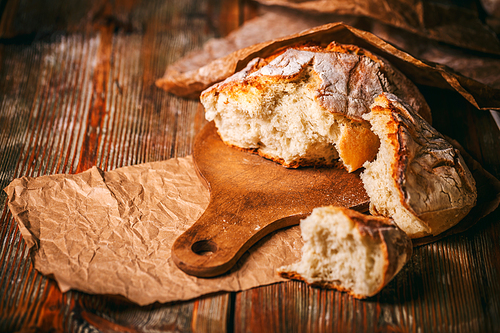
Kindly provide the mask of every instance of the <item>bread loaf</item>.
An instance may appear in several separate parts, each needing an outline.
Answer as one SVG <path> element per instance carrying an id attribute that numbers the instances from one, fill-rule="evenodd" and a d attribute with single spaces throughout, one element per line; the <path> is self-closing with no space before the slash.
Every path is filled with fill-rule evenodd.
<path id="1" fill-rule="evenodd" d="M 371 123 L 372 129 L 381 141 L 379 153 L 374 161 L 365 163 L 365 169 L 360 175 L 370 199 L 370 210 L 372 214 L 392 217 L 396 224 L 412 238 L 417 238 L 429 235 L 436 235 L 448 229 L 460 221 L 471 209 L 475 204 L 477 195 L 474 179 L 459 152 L 409 106 L 393 95 L 384 93 L 377 97 L 370 113 L 362 116 Z"/>
<path id="2" fill-rule="evenodd" d="M 346 208 L 329 206 L 314 209 L 310 216 L 300 222 L 300 227 L 304 242 L 301 261 L 278 269 L 278 274 L 283 277 L 304 281 L 313 286 L 334 289 L 347 292 L 357 298 L 363 298 L 375 295 L 396 275 L 410 258 L 412 253 L 412 243 L 405 233 L 398 228 L 390 219 L 365 215 Z"/>
<path id="3" fill-rule="evenodd" d="M 251 61 L 245 69 L 204 91 L 201 97 L 208 120 L 214 120 L 222 140 L 227 144 L 244 149 L 253 150 L 288 167 L 313 165 L 326 166 L 341 163 L 350 173 L 363 166 L 367 169 L 360 175 L 371 201 L 370 208 L 372 214 L 392 217 L 396 224 L 412 238 L 436 235 L 450 228 L 463 218 L 476 203 L 475 181 L 459 153 L 430 124 L 430 109 L 417 88 L 405 77 L 384 60 L 356 46 L 332 43 L 326 47 L 305 45 L 289 48 L 266 59 L 257 58 Z"/>
<path id="4" fill-rule="evenodd" d="M 362 118 L 376 97 L 384 91 L 396 94 L 430 121 L 430 110 L 423 97 L 415 86 L 403 75 L 384 60 L 356 46 L 332 43 L 326 47 L 303 45 L 287 49 L 266 59 L 256 58 L 249 63 L 246 68 L 203 92 L 201 98 L 208 120 L 214 120 L 221 138 L 226 144 L 253 151 L 289 167 L 312 165 L 334 165 L 339 159 L 349 172 L 353 171 L 374 158 L 378 150 L 378 138 L 370 131 L 368 122 Z"/>

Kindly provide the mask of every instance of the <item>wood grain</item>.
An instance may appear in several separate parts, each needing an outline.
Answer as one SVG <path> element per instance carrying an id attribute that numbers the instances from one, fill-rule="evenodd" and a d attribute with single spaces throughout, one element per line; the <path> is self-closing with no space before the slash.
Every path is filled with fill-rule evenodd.
<path id="1" fill-rule="evenodd" d="M 207 40 L 235 27 L 234 20 L 241 22 L 241 11 L 245 10 L 244 20 L 255 14 L 255 6 L 236 0 L 238 11 L 223 11 L 221 1 L 126 0 L 62 1 L 7 0 L 1 2 L 0 41 L 0 185 L 2 189 L 15 177 L 74 172 L 94 163 L 106 170 L 128 165 L 190 154 L 195 136 L 205 123 L 200 102 L 170 96 L 154 86 L 154 80 L 164 74 L 166 66 Z M 62 294 L 52 280 L 37 273 L 16 224 L 6 206 L 6 194 L 0 194 L 0 332 L 262 332 L 318 332 L 339 331 L 368 332 L 499 332 L 500 323 L 500 209 L 466 232 L 417 249 L 409 265 L 378 296 L 366 301 L 357 301 L 339 292 L 314 289 L 297 282 L 282 283 L 241 292 L 210 295 L 192 301 L 141 307 L 113 297 L 90 295 L 75 291 Z M 434 113 L 435 126 L 445 134 L 458 140 L 474 158 L 496 177 L 500 177 L 500 133 L 489 113 L 475 111 L 462 99 L 451 92 L 421 87 Z"/>
<path id="2" fill-rule="evenodd" d="M 449 237 L 432 244 L 415 248 L 411 261 L 378 295 L 365 301 L 359 301 L 339 292 L 316 289 L 294 281 L 240 292 L 236 295 L 234 332 L 417 332 L 421 331 L 444 332 L 498 332 L 500 325 L 499 309 L 500 279 L 500 210 L 498 210 L 464 233 Z M 477 135 L 478 128 L 476 124 L 486 115 L 476 111 L 454 93 L 437 89 L 421 87 L 422 91 L 434 112 L 434 126 L 443 133 L 455 138 L 498 179 L 497 163 L 500 140 L 500 131 L 490 117 L 489 121 L 482 121 L 481 126 L 487 134 Z M 495 138 L 489 142 L 481 138 Z"/>
<path id="3" fill-rule="evenodd" d="M 358 173 L 348 173 L 344 168 L 304 168 L 290 169 L 251 153 L 227 146 L 220 138 L 214 123 L 210 121 L 196 137 L 193 150 L 193 161 L 200 177 L 206 184 L 210 191 L 210 202 L 202 216 L 187 230 L 177 238 L 172 247 L 172 258 L 177 266 L 186 273 L 201 277 L 211 277 L 223 274 L 233 267 L 241 256 L 255 243 L 273 231 L 300 223 L 300 219 L 310 214 L 315 207 L 332 205 L 346 207 L 367 212 L 369 200 Z"/>
<path id="4" fill-rule="evenodd" d="M 0 44 L 0 182 L 2 189 L 15 177 L 77 172 L 95 164 L 106 170 L 128 165 L 191 154 L 194 136 L 205 122 L 198 102 L 180 99 L 166 94 L 154 86 L 154 80 L 163 74 L 166 65 L 202 43 L 216 33 L 208 28 L 211 18 L 207 13 L 209 7 L 219 13 L 218 3 L 211 4 L 200 1 L 149 1 L 135 4 L 132 9 L 120 7 L 118 14 L 122 24 L 110 16 L 122 2 L 101 1 L 100 6 L 109 3 L 112 7 L 74 13 L 72 17 L 85 20 L 62 23 L 74 27 L 82 21 L 91 31 L 56 32 L 44 38 L 26 40 L 14 36 L 25 33 L 8 24 L 16 20 L 16 1 L 8 1 L 6 8 L 12 8 L 2 23 L 12 38 L 8 44 Z M 62 294 L 52 280 L 37 273 L 16 224 L 6 206 L 6 196 L 2 191 L 0 221 L 0 332 L 12 332 L 21 330 L 43 332 L 106 331 L 142 332 L 149 330 L 191 332 L 225 332 L 230 296 L 226 294 L 180 303 L 143 307 L 102 296 L 93 296 L 75 291 Z M 46 16 L 46 26 L 54 26 Z M 130 24 L 123 23 L 123 17 L 130 19 Z M 127 29 L 127 24 L 138 29 Z M 55 17 L 65 14 L 58 12 Z"/>

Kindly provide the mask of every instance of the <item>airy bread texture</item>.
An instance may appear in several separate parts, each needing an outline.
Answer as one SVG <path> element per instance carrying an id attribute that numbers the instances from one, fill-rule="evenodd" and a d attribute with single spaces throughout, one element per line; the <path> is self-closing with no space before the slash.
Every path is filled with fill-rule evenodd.
<path id="1" fill-rule="evenodd" d="M 202 93 L 201 100 L 205 108 L 207 121 L 214 120 L 222 140 L 229 145 L 254 151 L 287 167 L 294 167 L 310 165 L 334 165 L 339 158 L 349 172 L 359 169 L 365 161 L 371 161 L 377 153 L 379 144 L 378 137 L 371 132 L 368 122 L 363 119 L 362 115 L 369 112 L 369 107 L 381 92 L 394 92 L 430 121 L 430 110 L 423 97 L 415 86 L 405 77 L 385 61 L 356 46 L 332 43 L 326 47 L 303 45 L 287 49 L 266 59 L 256 58 L 249 63 L 246 68 L 220 83 L 209 88 Z"/>
<path id="2" fill-rule="evenodd" d="M 398 228 L 390 219 L 365 215 L 346 208 L 329 206 L 314 209 L 311 215 L 301 221 L 300 227 L 304 242 L 301 261 L 292 265 L 282 267 L 277 271 L 282 277 L 300 280 L 314 286 L 345 291 L 357 298 L 364 298 L 375 295 L 397 274 L 410 258 L 412 253 L 412 243 L 405 233 Z"/>
<path id="3" fill-rule="evenodd" d="M 374 161 L 365 163 L 365 169 L 360 175 L 370 199 L 370 210 L 372 214 L 392 217 L 396 224 L 412 238 L 417 238 L 429 235 L 436 235 L 448 229 L 460 221 L 471 209 L 475 204 L 477 195 L 474 179 L 459 152 L 423 119 L 394 95 L 384 93 L 377 97 L 370 113 L 362 116 L 371 123 L 372 129 L 381 142 L 378 154 Z"/>

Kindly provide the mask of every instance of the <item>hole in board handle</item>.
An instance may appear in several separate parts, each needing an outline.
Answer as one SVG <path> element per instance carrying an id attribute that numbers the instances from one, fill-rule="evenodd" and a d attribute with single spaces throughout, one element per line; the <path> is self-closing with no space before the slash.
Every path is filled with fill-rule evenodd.
<path id="1" fill-rule="evenodd" d="M 192 243 L 191 249 L 194 253 L 198 255 L 205 256 L 210 255 L 217 251 L 217 244 L 214 242 L 210 240 L 200 240 L 202 241 L 198 241 L 193 244 Z"/>

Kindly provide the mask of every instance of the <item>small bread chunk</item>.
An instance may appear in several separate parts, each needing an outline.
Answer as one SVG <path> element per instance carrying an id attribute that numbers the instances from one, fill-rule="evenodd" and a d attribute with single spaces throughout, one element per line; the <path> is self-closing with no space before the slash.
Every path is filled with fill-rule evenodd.
<path id="1" fill-rule="evenodd" d="M 475 204 L 477 195 L 474 179 L 459 152 L 439 133 L 407 105 L 395 96 L 390 94 L 381 94 L 375 101 L 370 113 L 362 116 L 372 124 L 372 129 L 380 139 L 380 149 L 375 161 L 365 163 L 365 171 L 360 175 L 371 201 L 370 210 L 373 215 L 381 215 L 393 218 L 396 224 L 412 238 L 417 238 L 441 233 L 458 223 L 471 209 Z"/>
<path id="2" fill-rule="evenodd" d="M 282 277 L 304 281 L 313 286 L 345 291 L 357 298 L 364 298 L 375 295 L 397 274 L 410 258 L 412 253 L 412 244 L 408 236 L 387 218 L 370 216 L 342 207 L 327 206 L 314 209 L 311 215 L 301 221 L 300 226 L 304 245 L 302 249 L 302 257 L 300 262 L 279 268 L 277 273 Z"/>
<path id="3" fill-rule="evenodd" d="M 308 166 L 312 165 L 325 166 L 338 164 L 338 157 L 350 173 L 361 167 L 365 161 L 371 161 L 376 155 L 379 143 L 377 136 L 371 132 L 369 124 L 361 116 L 369 111 L 375 97 L 384 92 L 396 93 L 430 119 L 430 110 L 423 97 L 415 86 L 405 77 L 385 61 L 366 51 L 355 46 L 332 43 L 326 47 L 303 45 L 287 49 L 266 59 L 256 58 L 249 62 L 246 68 L 201 93 L 201 101 L 205 108 L 207 121 L 214 120 L 220 136 L 226 144 L 257 152 L 262 156 L 276 161 L 287 167 Z"/>

